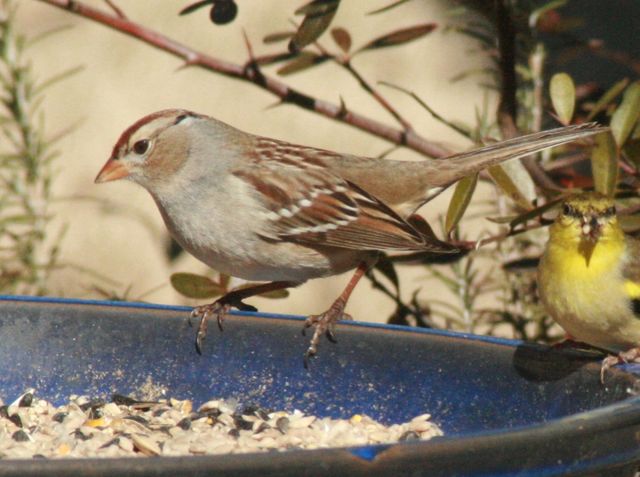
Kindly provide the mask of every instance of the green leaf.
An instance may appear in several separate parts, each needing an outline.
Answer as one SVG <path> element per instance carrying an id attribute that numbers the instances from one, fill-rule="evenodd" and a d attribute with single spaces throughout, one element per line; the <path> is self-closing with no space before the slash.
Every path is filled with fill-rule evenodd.
<path id="1" fill-rule="evenodd" d="M 587 122 L 592 120 L 595 116 L 603 110 L 626 88 L 629 83 L 629 78 L 624 78 L 616 83 L 603 94 L 600 98 L 595 104 L 586 119 Z"/>
<path id="2" fill-rule="evenodd" d="M 566 199 L 562 196 L 561 196 L 549 201 L 541 206 L 539 206 L 515 217 L 510 220 L 509 221 L 510 228 L 513 229 L 518 225 L 528 222 L 528 221 L 541 216 L 546 212 L 551 209 L 555 207 Z"/>
<path id="3" fill-rule="evenodd" d="M 468 206 L 470 202 L 476 187 L 478 179 L 478 173 L 461 179 L 456 186 L 454 193 L 448 207 L 445 223 L 445 230 L 447 235 L 450 235 L 453 229 L 457 226 Z"/>
<path id="4" fill-rule="evenodd" d="M 512 222 L 517 216 L 515 218 L 512 214 L 508 216 L 498 217 L 486 217 L 486 221 L 487 220 L 493 223 L 500 224 L 508 224 Z"/>
<path id="5" fill-rule="evenodd" d="M 296 15 L 315 16 L 322 16 L 336 11 L 339 5 L 340 0 L 314 0 L 294 10 Z"/>
<path id="6" fill-rule="evenodd" d="M 519 206 L 526 210 L 532 209 L 533 191 L 533 184 L 531 178 L 520 162 L 512 161 L 511 162 L 491 167 L 487 169 L 491 177 L 505 194 Z"/>
<path id="7" fill-rule="evenodd" d="M 275 290 L 268 292 L 263 293 L 258 295 L 258 296 L 271 299 L 280 299 L 287 298 L 290 294 L 289 290 L 285 289 L 281 289 L 279 290 Z"/>
<path id="8" fill-rule="evenodd" d="M 593 149 L 591 157 L 591 165 L 594 182 L 595 190 L 610 197 L 614 194 L 618 178 L 618 150 L 612 134 L 607 133 L 605 134 L 598 134 L 595 138 L 595 146 Z"/>
<path id="9" fill-rule="evenodd" d="M 352 42 L 351 37 L 347 30 L 343 28 L 332 28 L 331 33 L 332 37 L 337 45 L 346 53 L 348 53 L 351 47 Z"/>
<path id="10" fill-rule="evenodd" d="M 612 133 L 618 147 L 622 147 L 635 125 L 640 114 L 640 82 L 636 81 L 626 89 L 621 103 L 614 113 L 612 117 L 610 125 Z"/>
<path id="11" fill-rule="evenodd" d="M 304 14 L 305 18 L 295 34 L 289 43 L 288 47 L 290 52 L 297 52 L 301 50 L 306 46 L 316 41 L 329 26 L 334 17 L 341 0 L 315 0 L 297 10 L 295 14 Z"/>
<path id="12" fill-rule="evenodd" d="M 628 139 L 625 144 L 623 151 L 626 157 L 627 157 L 633 162 L 636 167 L 640 167 L 640 139 Z"/>
<path id="13" fill-rule="evenodd" d="M 567 125 L 570 123 L 574 113 L 576 94 L 575 86 L 571 77 L 565 73 L 557 73 L 551 78 L 550 85 L 550 95 L 553 106 L 562 124 Z"/>
<path id="14" fill-rule="evenodd" d="M 21 214 L 17 215 L 11 215 L 4 217 L 0 218 L 0 223 L 4 226 L 12 224 L 28 224 L 33 223 L 38 219 L 35 216 L 26 214 Z"/>
<path id="15" fill-rule="evenodd" d="M 290 293 L 287 289 L 281 289 L 277 290 L 273 290 L 256 295 L 262 297 L 272 299 L 279 299 L 288 297 Z M 254 287 L 260 283 L 248 282 L 236 287 L 231 291 L 236 291 Z"/>
<path id="16" fill-rule="evenodd" d="M 388 47 L 400 45 L 420 38 L 430 33 L 437 28 L 437 23 L 428 23 L 391 32 L 375 39 L 366 44 L 358 50 L 358 52 L 368 50 Z"/>
<path id="17" fill-rule="evenodd" d="M 190 273 L 173 273 L 170 278 L 171 283 L 174 289 L 183 295 L 190 298 L 203 299 L 211 298 L 222 295 L 225 291 L 219 284 L 207 277 Z"/>
<path id="18" fill-rule="evenodd" d="M 502 269 L 508 272 L 514 273 L 518 273 L 530 271 L 535 271 L 538 266 L 540 261 L 540 257 L 526 257 L 513 260 L 507 262 L 502 265 Z"/>
<path id="19" fill-rule="evenodd" d="M 299 72 L 322 63 L 329 59 L 325 56 L 306 51 L 301 53 L 294 59 L 277 70 L 278 75 L 284 76 Z"/>
<path id="20" fill-rule="evenodd" d="M 630 136 L 630 139 L 635 140 L 640 140 L 640 121 L 638 121 L 633 131 Z"/>
<path id="21" fill-rule="evenodd" d="M 286 40 L 288 40 L 294 36 L 296 32 L 292 32 L 279 32 L 273 33 L 268 35 L 263 38 L 263 43 L 268 44 L 277 43 Z"/>

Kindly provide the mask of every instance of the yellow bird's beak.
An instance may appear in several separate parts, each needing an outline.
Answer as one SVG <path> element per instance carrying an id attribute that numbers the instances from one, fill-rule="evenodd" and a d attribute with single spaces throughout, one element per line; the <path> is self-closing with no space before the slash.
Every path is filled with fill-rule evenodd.
<path id="1" fill-rule="evenodd" d="M 110 158 L 105 164 L 96 177 L 94 183 L 102 183 L 117 180 L 128 176 L 130 173 L 129 169 L 123 164 L 122 160 Z"/>
<path id="2" fill-rule="evenodd" d="M 595 248 L 601 235 L 602 229 L 602 223 L 596 216 L 583 216 L 580 221 L 581 227 L 581 239 L 579 247 L 580 253 L 584 256 L 587 267 L 588 267 Z"/>
<path id="3" fill-rule="evenodd" d="M 601 235 L 602 229 L 602 223 L 597 217 L 593 216 L 582 216 L 581 219 L 581 234 L 582 238 L 591 242 L 597 242 Z"/>

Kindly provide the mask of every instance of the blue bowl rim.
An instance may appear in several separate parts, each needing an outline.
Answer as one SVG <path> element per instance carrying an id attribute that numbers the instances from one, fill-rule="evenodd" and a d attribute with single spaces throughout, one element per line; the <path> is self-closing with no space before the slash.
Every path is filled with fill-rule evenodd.
<path id="1" fill-rule="evenodd" d="M 185 312 L 189 312 L 194 308 L 187 306 L 149 303 L 145 302 L 86 299 L 46 296 L 37 296 L 0 294 L 0 302 L 5 301 L 23 302 L 30 303 L 79 305 L 117 307 L 123 308 Z M 430 328 L 414 327 L 382 323 L 367 322 L 355 320 L 340 321 L 340 326 L 351 326 L 421 334 L 421 333 L 433 335 L 464 339 L 512 347 L 524 344 L 522 340 L 505 338 L 455 331 Z M 308 317 L 304 315 L 241 311 L 232 310 L 230 314 L 238 316 L 247 316 L 272 319 L 303 321 Z"/>
<path id="2" fill-rule="evenodd" d="M 507 429 L 497 429 L 467 433 L 463 435 L 438 437 L 434 440 L 416 443 L 406 442 L 387 444 L 308 450 L 293 449 L 282 453 L 280 455 L 297 454 L 347 452 L 352 455 L 367 460 L 372 460 L 378 455 L 391 448 L 415 449 L 419 451 L 423 446 L 442 445 L 454 442 L 460 445 L 470 442 L 477 442 L 489 438 L 506 438 L 527 432 L 537 434 L 543 433 L 547 436 L 551 433 L 562 434 L 578 427 L 585 431 L 589 428 L 594 432 L 606 432 L 622 425 L 640 425 L 640 396 L 631 396 L 617 402 L 586 411 L 533 424 L 518 426 Z M 153 310 L 188 312 L 192 307 L 138 302 L 85 299 L 45 296 L 9 295 L 0 295 L 0 302 L 6 301 L 32 303 L 101 306 Z M 479 335 L 453 331 L 354 321 L 344 321 L 341 325 L 414 333 L 422 333 L 482 342 L 511 347 L 516 347 L 525 341 L 519 340 Z M 139 463 L 139 458 L 131 457 L 122 458 L 83 458 L 41 462 L 7 459 L 5 463 L 23 463 L 37 469 L 42 464 L 52 464 L 56 467 L 65 468 L 63 463 L 82 462 L 86 464 L 90 462 L 112 463 L 134 461 Z M 273 313 L 251 312 L 231 312 L 236 315 L 300 321 L 305 320 L 306 316 Z M 222 457 L 217 455 L 180 457 L 166 456 L 156 457 L 153 461 L 181 463 L 186 459 L 203 462 Z M 268 459 L 269 453 L 241 454 L 247 458 L 263 457 Z M 634 369 L 634 366 L 625 366 L 623 370 Z M 525 472 L 521 475 L 539 475 Z"/>

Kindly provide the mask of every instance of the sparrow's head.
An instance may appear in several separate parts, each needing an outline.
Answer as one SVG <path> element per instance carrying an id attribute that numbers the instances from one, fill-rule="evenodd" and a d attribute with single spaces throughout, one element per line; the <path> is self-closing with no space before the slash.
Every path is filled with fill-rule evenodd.
<path id="1" fill-rule="evenodd" d="M 123 132 L 113 149 L 111 156 L 100 171 L 95 180 L 97 184 L 126 178 L 143 185 L 159 177 L 167 177 L 181 168 L 188 157 L 190 142 L 188 131 L 189 127 L 193 122 L 207 119 L 206 117 L 189 111 L 178 109 L 169 109 L 153 113 L 137 121 Z"/>

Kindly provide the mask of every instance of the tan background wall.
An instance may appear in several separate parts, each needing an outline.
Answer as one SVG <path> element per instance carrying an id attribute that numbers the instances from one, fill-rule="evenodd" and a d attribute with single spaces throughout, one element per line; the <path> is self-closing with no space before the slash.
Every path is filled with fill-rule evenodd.
<path id="1" fill-rule="evenodd" d="M 37 2 L 21 0 L 18 26 L 30 36 L 63 24 L 73 27 L 41 44 L 29 54 L 40 79 L 78 65 L 84 65 L 84 71 L 50 89 L 44 107 L 48 130 L 52 134 L 77 121 L 78 125 L 59 145 L 55 191 L 59 199 L 54 206 L 56 216 L 52 231 L 67 223 L 68 231 L 63 243 L 62 261 L 93 269 L 117 281 L 117 285 L 108 285 L 74 268 L 66 268 L 52 275 L 51 290 L 61 296 L 98 297 L 94 285 L 121 293 L 131 286 L 129 297 L 164 303 L 186 303 L 167 284 L 172 271 L 205 272 L 207 267 L 186 256 L 171 266 L 165 257 L 166 236 L 159 214 L 145 190 L 126 182 L 96 186 L 92 182 L 122 130 L 140 117 L 157 109 L 182 107 L 209 114 L 248 131 L 308 145 L 375 157 L 390 146 L 384 142 L 344 125 L 291 106 L 272 107 L 275 98 L 256 87 L 193 68 L 178 71 L 180 61 L 114 31 Z M 413 90 L 444 116 L 473 124 L 476 108 L 481 108 L 486 91 L 477 85 L 477 77 L 452 83 L 448 80 L 465 70 L 483 67 L 486 60 L 465 37 L 440 29 L 424 39 L 405 46 L 367 53 L 355 60 L 355 64 L 370 81 L 386 80 Z M 209 22 L 206 11 L 179 18 L 176 13 L 189 1 L 123 0 L 117 2 L 130 18 L 211 55 L 235 62 L 243 62 L 247 56 L 240 29 L 245 28 L 258 55 L 282 48 L 261 44 L 265 34 L 288 29 L 294 8 L 305 2 L 275 0 L 239 1 L 240 16 L 229 26 L 215 27 Z M 366 16 L 366 11 L 387 4 L 390 0 L 362 1 L 344 0 L 332 25 L 348 27 L 357 46 L 382 33 L 422 22 L 436 21 L 443 26 L 448 22 L 445 7 L 434 1 L 414 1 L 383 15 Z M 311 71 L 289 77 L 284 81 L 312 95 L 336 103 L 342 95 L 352 109 L 393 125 L 393 120 L 340 69 L 327 63 Z M 344 276 L 306 284 L 285 301 L 255 300 L 261 310 L 301 313 L 316 312 L 329 304 L 348 278 Z M 388 90 L 381 90 L 413 123 L 417 131 L 456 150 L 467 149 L 471 144 L 435 120 L 403 94 Z M 364 283 L 355 293 L 349 310 L 360 320 L 385 319 L 394 306 Z M 411 269 L 403 271 L 403 284 L 406 295 L 422 286 L 421 298 L 442 294 L 442 289 L 424 281 L 424 270 Z M 431 220 L 444 212 L 447 201 L 446 195 L 424 212 Z M 389 157 L 401 159 L 418 157 L 409 150 L 397 150 Z M 96 7 L 107 8 L 103 1 L 89 1 Z M 325 45 L 333 44 L 327 34 L 322 40 Z M 147 291 L 164 284 L 158 291 L 145 295 Z"/>

